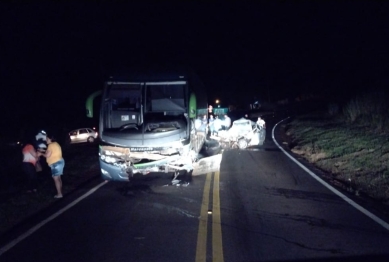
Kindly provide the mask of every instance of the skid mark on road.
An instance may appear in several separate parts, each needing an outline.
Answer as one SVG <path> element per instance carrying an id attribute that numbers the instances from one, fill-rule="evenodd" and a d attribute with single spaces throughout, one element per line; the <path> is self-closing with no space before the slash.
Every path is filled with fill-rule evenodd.
<path id="1" fill-rule="evenodd" d="M 185 216 L 191 218 L 198 218 L 198 217 L 185 210 L 175 207 L 162 204 L 158 203 L 153 203 L 152 206 L 159 209 L 166 209 L 170 214 L 170 212 L 174 212 Z"/>

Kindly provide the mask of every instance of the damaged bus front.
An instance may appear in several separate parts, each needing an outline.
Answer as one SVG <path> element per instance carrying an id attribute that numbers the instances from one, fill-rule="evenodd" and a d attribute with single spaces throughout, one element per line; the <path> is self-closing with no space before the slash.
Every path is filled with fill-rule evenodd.
<path id="1" fill-rule="evenodd" d="M 207 109 L 207 101 L 202 82 L 192 73 L 159 73 L 135 74 L 123 77 L 112 77 L 106 82 L 102 95 L 102 102 L 100 110 L 99 129 L 100 142 L 99 153 L 99 158 L 102 176 L 106 180 L 128 181 L 136 173 L 146 174 L 152 172 L 176 172 L 180 170 L 193 171 L 192 166 L 206 138 L 205 132 L 195 128 L 194 122 L 197 117 L 197 113 Z"/>

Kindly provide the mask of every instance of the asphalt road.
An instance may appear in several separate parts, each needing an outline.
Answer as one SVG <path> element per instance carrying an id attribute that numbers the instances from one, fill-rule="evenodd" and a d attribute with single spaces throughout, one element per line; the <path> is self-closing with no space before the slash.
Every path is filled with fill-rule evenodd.
<path id="1" fill-rule="evenodd" d="M 20 234 L 19 239 L 15 239 L 0 250 L 0 261 L 67 261 L 275 261 L 389 261 L 389 228 L 386 219 L 380 220 L 380 214 L 361 207 L 359 199 L 349 200 L 343 192 L 340 196 L 321 183 L 287 156 L 272 140 L 272 122 L 268 120 L 267 140 L 264 145 L 250 150 L 228 150 L 223 152 L 219 171 L 213 167 L 210 172 L 197 174 L 191 177 L 179 176 L 180 184 L 172 185 L 170 175 L 152 175 L 137 177 L 132 184 L 95 181 L 94 185 L 82 189 L 75 195 L 63 200 L 47 214 L 42 215 L 40 224 L 31 225 L 30 230 Z"/>

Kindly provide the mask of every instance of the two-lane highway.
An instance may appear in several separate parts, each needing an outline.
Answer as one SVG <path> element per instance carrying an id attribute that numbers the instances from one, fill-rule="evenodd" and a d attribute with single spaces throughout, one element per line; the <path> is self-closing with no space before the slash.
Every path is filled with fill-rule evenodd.
<path id="1" fill-rule="evenodd" d="M 238 152 L 224 152 L 220 173 L 221 203 L 223 242 L 224 255 L 227 261 L 273 261 L 327 259 L 338 257 L 352 257 L 356 258 L 366 255 L 389 255 L 389 231 L 366 216 L 319 183 L 287 158 L 279 151 L 242 151 Z M 248 158 L 251 161 L 241 161 Z"/>
<path id="2" fill-rule="evenodd" d="M 170 184 L 170 176 L 155 174 L 139 177 L 131 184 L 109 182 L 92 191 L 85 190 L 85 195 L 77 204 L 65 198 L 58 214 L 44 221 L 1 249 L 0 261 L 163 261 L 331 261 L 335 259 L 355 261 L 384 261 L 389 258 L 389 232 L 386 222 L 369 217 L 368 211 L 351 204 L 321 183 L 287 156 L 271 139 L 271 133 L 268 128 L 267 141 L 263 146 L 252 150 L 227 150 L 223 152 L 219 171 L 215 170 L 195 176 L 177 185 Z"/>

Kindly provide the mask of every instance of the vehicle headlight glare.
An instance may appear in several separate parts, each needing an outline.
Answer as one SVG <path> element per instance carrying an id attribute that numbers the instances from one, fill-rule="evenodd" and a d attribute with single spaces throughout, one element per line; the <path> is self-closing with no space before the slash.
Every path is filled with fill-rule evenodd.
<path id="1" fill-rule="evenodd" d="M 117 162 L 117 159 L 114 157 L 107 155 L 103 154 L 102 153 L 100 157 L 101 159 L 102 160 L 108 163 L 113 163 Z"/>
<path id="2" fill-rule="evenodd" d="M 116 162 L 116 159 L 112 157 L 108 156 L 107 155 L 105 161 L 109 163 L 113 163 Z"/>

